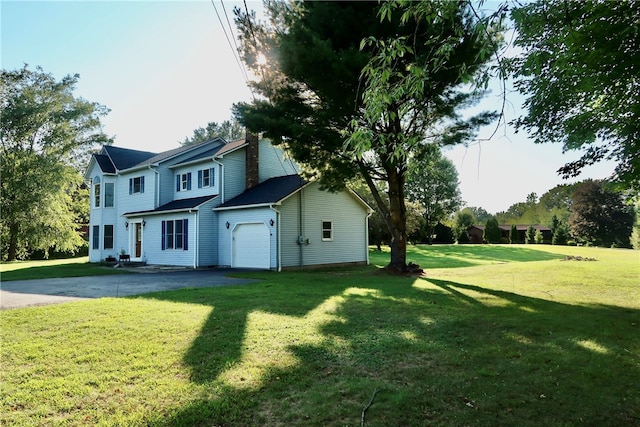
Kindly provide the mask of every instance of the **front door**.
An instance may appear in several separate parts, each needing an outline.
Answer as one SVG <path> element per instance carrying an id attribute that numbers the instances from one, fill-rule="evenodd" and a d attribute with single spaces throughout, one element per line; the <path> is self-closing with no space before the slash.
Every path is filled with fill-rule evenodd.
<path id="1" fill-rule="evenodd" d="M 142 255 L 142 224 L 140 223 L 135 223 L 135 258 L 140 258 Z"/>

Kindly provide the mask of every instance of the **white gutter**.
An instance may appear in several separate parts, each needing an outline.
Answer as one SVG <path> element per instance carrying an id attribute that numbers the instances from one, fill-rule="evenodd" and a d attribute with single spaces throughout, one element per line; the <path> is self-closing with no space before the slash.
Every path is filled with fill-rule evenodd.
<path id="1" fill-rule="evenodd" d="M 281 272 L 282 268 L 281 261 L 281 217 L 280 212 L 271 205 L 270 208 L 272 210 L 276 213 L 277 238 L 277 272 Z"/>

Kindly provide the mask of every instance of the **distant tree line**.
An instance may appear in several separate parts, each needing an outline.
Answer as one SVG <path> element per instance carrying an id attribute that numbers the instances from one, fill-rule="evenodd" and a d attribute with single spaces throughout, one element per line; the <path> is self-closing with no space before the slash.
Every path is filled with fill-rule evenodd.
<path id="1" fill-rule="evenodd" d="M 484 240 L 489 243 L 513 243 L 519 240 L 515 225 L 529 225 L 525 235 L 525 243 L 543 243 L 542 233 L 532 226 L 539 225 L 550 227 L 552 235 L 551 244 L 575 244 L 612 247 L 634 247 L 640 249 L 640 227 L 638 220 L 640 209 L 640 200 L 632 194 L 619 191 L 615 185 L 607 181 L 589 179 L 575 184 L 565 184 L 554 187 L 539 198 L 535 193 L 530 193 L 524 202 L 515 203 L 505 211 L 492 215 L 482 208 L 468 207 L 456 212 L 450 223 L 458 243 L 466 243 L 470 240 L 466 231 L 470 225 L 484 225 Z M 501 238 L 499 224 L 511 225 L 508 242 Z"/>

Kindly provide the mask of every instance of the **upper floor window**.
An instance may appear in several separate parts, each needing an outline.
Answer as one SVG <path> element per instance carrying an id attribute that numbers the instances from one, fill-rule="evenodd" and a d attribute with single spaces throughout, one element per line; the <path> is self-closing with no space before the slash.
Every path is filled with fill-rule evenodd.
<path id="1" fill-rule="evenodd" d="M 94 185 L 94 207 L 100 207 L 100 201 L 101 185 L 98 183 Z"/>
<path id="2" fill-rule="evenodd" d="M 328 221 L 324 220 L 322 222 L 322 241 L 332 241 L 333 239 L 333 225 L 332 221 Z"/>
<path id="3" fill-rule="evenodd" d="M 178 174 L 176 178 L 176 191 L 180 192 L 181 191 L 186 191 L 191 190 L 191 172 L 183 174 Z"/>
<path id="4" fill-rule="evenodd" d="M 144 176 L 139 176 L 141 177 L 130 178 L 129 181 L 129 194 L 144 193 Z"/>
<path id="5" fill-rule="evenodd" d="M 114 205 L 114 183 L 105 183 L 104 186 L 104 193 L 105 191 L 104 200 L 104 206 L 107 207 L 113 207 Z"/>
<path id="6" fill-rule="evenodd" d="M 101 188 L 100 183 L 101 181 L 99 176 L 95 176 L 93 179 L 94 189 L 94 207 L 100 207 L 100 198 Z"/>
<path id="7" fill-rule="evenodd" d="M 210 168 L 208 169 L 198 170 L 198 188 L 202 188 L 211 187 L 215 185 L 215 181 L 214 168 Z"/>

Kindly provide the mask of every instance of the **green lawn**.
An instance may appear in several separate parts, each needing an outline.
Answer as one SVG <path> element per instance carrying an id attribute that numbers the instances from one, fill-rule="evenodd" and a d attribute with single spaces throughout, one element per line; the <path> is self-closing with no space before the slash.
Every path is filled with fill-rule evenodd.
<path id="1" fill-rule="evenodd" d="M 252 273 L 247 276 L 263 279 L 251 285 L 166 292 L 134 298 L 110 298 L 1 312 L 0 394 L 0 425 L 54 425 L 192 425 L 361 426 L 363 409 L 375 396 L 365 415 L 366 426 L 502 426 L 640 426 L 640 251 L 544 246 L 412 246 L 409 259 L 427 268 L 423 277 L 392 277 L 372 267 L 312 272 Z M 564 261 L 566 254 L 593 258 L 597 261 Z M 385 264 L 384 254 L 372 253 L 372 264 Z"/>
<path id="2" fill-rule="evenodd" d="M 20 261 L 6 262 L 0 264 L 0 279 L 3 281 L 26 280 L 33 279 L 74 277 L 130 273 L 130 272 L 107 267 L 99 264 L 88 263 L 88 257 L 79 257 L 75 258 L 54 260 Z"/>

